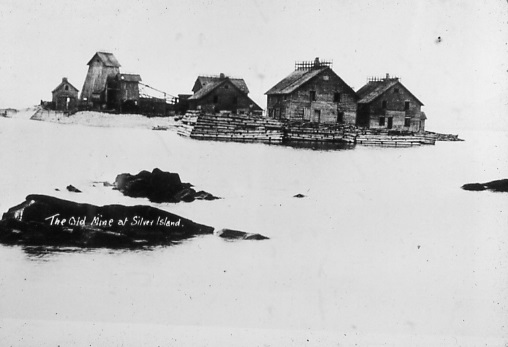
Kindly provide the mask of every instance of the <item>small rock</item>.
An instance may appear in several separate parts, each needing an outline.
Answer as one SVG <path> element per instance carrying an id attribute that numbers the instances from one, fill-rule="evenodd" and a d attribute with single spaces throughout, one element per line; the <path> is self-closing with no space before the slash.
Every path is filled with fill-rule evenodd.
<path id="1" fill-rule="evenodd" d="M 81 191 L 72 185 L 68 185 L 66 188 L 68 191 L 77 193 L 81 193 Z"/>
<path id="2" fill-rule="evenodd" d="M 294 195 L 295 198 L 303 198 L 306 196 L 304 195 L 299 193 L 299 194 Z"/>

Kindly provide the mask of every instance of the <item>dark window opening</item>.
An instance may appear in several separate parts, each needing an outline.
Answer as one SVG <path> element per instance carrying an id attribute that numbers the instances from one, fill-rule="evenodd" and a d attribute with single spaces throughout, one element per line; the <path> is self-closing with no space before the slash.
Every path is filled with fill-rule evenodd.
<path id="1" fill-rule="evenodd" d="M 405 105 L 404 109 L 407 110 L 409 110 L 410 106 L 410 102 L 409 101 L 405 101 Z"/>
<path id="2" fill-rule="evenodd" d="M 410 125 L 410 120 L 412 119 L 408 118 L 405 118 L 404 125 L 405 127 L 409 127 Z"/>
<path id="3" fill-rule="evenodd" d="M 335 92 L 334 95 L 334 102 L 341 102 L 341 93 L 337 92 Z"/>
<path id="4" fill-rule="evenodd" d="M 398 94 L 399 92 L 399 88 L 394 88 L 394 93 Z"/>
<path id="5" fill-rule="evenodd" d="M 310 101 L 316 101 L 316 91 L 310 91 Z"/>
<path id="6" fill-rule="evenodd" d="M 379 117 L 379 126 L 385 126 L 385 117 Z"/>
<path id="7" fill-rule="evenodd" d="M 337 118 L 337 123 L 343 123 L 344 121 L 344 114 L 343 112 L 339 112 Z"/>
<path id="8" fill-rule="evenodd" d="M 213 103 L 218 103 L 219 98 L 218 95 L 214 95 L 213 99 Z"/>
<path id="9" fill-rule="evenodd" d="M 385 109 L 387 108 L 387 102 L 388 101 L 384 100 L 382 102 L 382 108 Z"/>
<path id="10" fill-rule="evenodd" d="M 228 89 L 229 87 L 230 86 L 226 85 L 225 84 L 224 89 Z"/>
<path id="11" fill-rule="evenodd" d="M 65 88 L 66 91 L 70 90 L 69 89 L 68 85 L 66 85 Z"/>
<path id="12" fill-rule="evenodd" d="M 236 105 L 238 104 L 238 98 L 239 97 L 235 96 L 233 98 L 233 104 Z"/>

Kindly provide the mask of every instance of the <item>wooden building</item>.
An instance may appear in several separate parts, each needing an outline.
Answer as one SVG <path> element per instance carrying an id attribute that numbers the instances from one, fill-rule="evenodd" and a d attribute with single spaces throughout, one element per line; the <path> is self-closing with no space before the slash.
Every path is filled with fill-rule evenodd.
<path id="1" fill-rule="evenodd" d="M 114 109 L 120 112 L 136 112 L 139 104 L 139 83 L 141 79 L 140 75 L 136 74 L 126 74 L 118 73 L 117 75 L 108 77 L 107 82 L 106 95 L 107 105 L 108 109 Z"/>
<path id="2" fill-rule="evenodd" d="M 78 102 L 78 89 L 73 86 L 68 80 L 68 79 L 64 77 L 61 82 L 52 92 L 52 105 L 55 110 L 67 111 L 72 110 L 77 108 Z"/>
<path id="3" fill-rule="evenodd" d="M 388 73 L 385 78 L 370 78 L 366 85 L 357 91 L 359 99 L 358 104 L 357 125 L 373 129 L 389 129 L 412 132 L 419 132 L 424 131 L 426 116 L 421 110 L 423 103 L 404 86 L 397 77 L 390 78 Z"/>
<path id="4" fill-rule="evenodd" d="M 112 53 L 102 52 L 97 52 L 90 60 L 87 65 L 89 66 L 88 72 L 83 86 L 80 99 L 83 104 L 87 104 L 95 108 L 103 107 L 103 105 L 107 104 L 107 87 L 106 89 L 108 78 L 114 77 L 120 73 L 119 68 L 121 66 L 116 58 Z"/>
<path id="5" fill-rule="evenodd" d="M 186 99 L 190 110 L 201 110 L 207 113 L 216 113 L 222 111 L 229 111 L 240 114 L 262 113 L 262 109 L 248 96 L 249 91 L 245 82 L 243 79 L 233 78 L 228 77 L 221 73 L 219 76 L 199 76 L 196 81 L 192 90 L 194 94 Z"/>
<path id="6" fill-rule="evenodd" d="M 342 80 L 332 69 L 331 62 L 321 61 L 317 58 L 313 61 L 296 63 L 294 71 L 266 92 L 267 98 L 268 117 L 283 120 L 290 120 L 332 124 L 335 123 L 356 124 L 356 106 L 357 96 L 353 89 Z"/>

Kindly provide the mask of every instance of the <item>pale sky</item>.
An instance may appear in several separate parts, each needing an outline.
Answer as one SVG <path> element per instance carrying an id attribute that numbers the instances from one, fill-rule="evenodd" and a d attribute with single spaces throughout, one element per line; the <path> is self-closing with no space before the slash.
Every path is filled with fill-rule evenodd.
<path id="1" fill-rule="evenodd" d="M 293 70 L 295 61 L 312 60 L 316 57 L 333 60 L 333 70 L 357 91 L 370 76 L 396 75 L 425 105 L 423 109 L 428 116 L 427 129 L 439 131 L 477 127 L 508 130 L 508 4 L 507 0 L 463 1 L 441 0 L 395 1 L 338 0 L 310 1 L 257 0 L 143 1 L 139 0 L 107 1 L 103 0 L 73 1 L 55 0 L 51 1 L 1 0 L 0 8 L 0 107 L 24 108 L 51 99 L 51 92 L 65 76 L 80 91 L 88 68 L 86 64 L 96 51 L 110 51 L 120 61 L 122 72 L 140 74 L 144 82 L 173 95 L 190 93 L 197 76 L 223 74 L 244 78 L 250 90 L 250 97 L 262 107 L 267 107 L 264 93 Z"/>

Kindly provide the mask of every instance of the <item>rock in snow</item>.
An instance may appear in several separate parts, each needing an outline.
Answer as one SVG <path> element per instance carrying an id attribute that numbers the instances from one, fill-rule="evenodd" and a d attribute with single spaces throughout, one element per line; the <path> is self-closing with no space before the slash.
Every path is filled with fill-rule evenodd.
<path id="1" fill-rule="evenodd" d="M 497 180 L 485 183 L 472 183 L 464 184 L 461 188 L 465 190 L 474 191 L 478 191 L 489 190 L 497 192 L 508 192 L 508 179 L 500 179 L 502 180 Z"/>
<path id="2" fill-rule="evenodd" d="M 217 235 L 221 237 L 222 238 L 230 240 L 262 240 L 269 239 L 269 238 L 263 235 L 259 234 L 249 233 L 241 231 L 229 229 L 222 229 L 217 232 Z"/>
<path id="3" fill-rule="evenodd" d="M 168 245 L 175 241 L 193 237 L 200 234 L 213 234 L 213 227 L 202 225 L 168 212 L 148 206 L 130 206 L 114 205 L 98 206 L 68 201 L 45 195 L 29 195 L 24 202 L 10 209 L 5 213 L 0 221 L 0 242 L 7 244 L 12 244 L 36 246 L 68 246 L 93 248 L 97 247 L 118 248 L 134 248 L 158 245 Z"/>
<path id="4" fill-rule="evenodd" d="M 115 187 L 125 195 L 132 197 L 146 197 L 151 201 L 156 203 L 167 202 L 178 202 L 182 201 L 189 202 L 199 199 L 209 200 L 220 199 L 211 194 L 203 191 L 197 192 L 193 189 L 191 183 L 182 183 L 178 174 L 162 171 L 156 167 L 151 173 L 147 171 L 142 171 L 136 175 L 132 175 L 128 173 L 124 173 L 117 176 L 115 182 Z"/>

